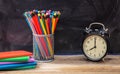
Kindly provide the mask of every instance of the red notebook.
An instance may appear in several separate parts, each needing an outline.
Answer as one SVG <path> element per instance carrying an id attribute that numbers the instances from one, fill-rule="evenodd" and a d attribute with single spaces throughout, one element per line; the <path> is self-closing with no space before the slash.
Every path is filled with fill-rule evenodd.
<path id="1" fill-rule="evenodd" d="M 27 51 L 21 50 L 17 51 L 13 51 L 5 52 L 0 52 L 0 59 L 7 58 L 15 57 L 28 56 L 32 56 L 32 53 Z"/>

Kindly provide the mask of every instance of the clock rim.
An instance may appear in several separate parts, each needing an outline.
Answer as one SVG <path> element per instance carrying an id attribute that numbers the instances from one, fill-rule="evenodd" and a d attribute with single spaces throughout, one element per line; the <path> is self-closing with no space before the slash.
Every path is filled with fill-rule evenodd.
<path id="1" fill-rule="evenodd" d="M 101 61 L 107 54 L 109 49 L 109 45 L 110 47 L 108 39 L 104 36 L 102 36 L 98 34 L 91 34 L 89 35 L 88 35 L 83 39 L 82 44 L 82 51 L 85 57 L 89 60 L 95 62 Z M 88 36 L 93 36 L 91 35 L 96 35 L 102 37 L 106 42 L 107 48 L 105 53 L 104 56 L 99 59 L 96 60 L 94 59 L 89 58 L 85 53 L 83 48 L 83 44 L 86 38 L 90 37 Z"/>

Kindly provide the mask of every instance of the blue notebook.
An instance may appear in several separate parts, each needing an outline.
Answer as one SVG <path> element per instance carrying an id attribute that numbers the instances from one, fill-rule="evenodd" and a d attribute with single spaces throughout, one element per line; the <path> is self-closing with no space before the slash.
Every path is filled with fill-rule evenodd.
<path id="1" fill-rule="evenodd" d="M 13 69 L 26 66 L 30 66 L 37 65 L 37 62 L 29 62 L 27 63 L 22 63 L 12 64 L 0 65 L 0 70 L 8 70 L 12 68 L 15 68 Z"/>

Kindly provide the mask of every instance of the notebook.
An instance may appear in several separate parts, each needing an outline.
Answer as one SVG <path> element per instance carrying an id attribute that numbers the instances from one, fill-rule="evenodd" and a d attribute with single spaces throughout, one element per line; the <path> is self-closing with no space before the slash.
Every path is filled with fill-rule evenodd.
<path id="1" fill-rule="evenodd" d="M 0 62 L 0 65 L 7 64 L 11 64 L 18 63 L 22 63 L 20 62 L 10 62 L 6 61 L 8 62 Z M 35 61 L 34 58 L 30 57 L 30 59 L 26 62 L 34 62 Z"/>
<path id="2" fill-rule="evenodd" d="M 16 64 L 12 64 L 0 65 L 0 70 L 4 70 L 15 69 L 19 69 L 21 67 L 34 66 L 38 65 L 37 64 L 37 62 L 30 62 L 26 63 L 22 63 Z"/>
<path id="3" fill-rule="evenodd" d="M 27 51 L 21 50 L 17 51 L 13 51 L 5 52 L 0 52 L 0 59 L 7 58 L 15 57 L 26 56 L 32 56 L 32 53 Z"/>
<path id="4" fill-rule="evenodd" d="M 7 70 L 23 70 L 28 69 L 32 69 L 36 68 L 36 65 L 31 65 L 33 66 L 26 66 L 14 68 L 8 69 L 4 69 Z"/>
<path id="5" fill-rule="evenodd" d="M 29 60 L 29 56 L 21 56 L 23 57 L 18 57 L 10 58 L 0 59 L 0 62 L 27 62 Z"/>

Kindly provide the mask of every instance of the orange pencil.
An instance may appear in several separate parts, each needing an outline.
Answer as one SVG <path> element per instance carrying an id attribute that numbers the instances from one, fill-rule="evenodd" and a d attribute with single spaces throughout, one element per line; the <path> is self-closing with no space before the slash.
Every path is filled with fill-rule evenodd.
<path id="1" fill-rule="evenodd" d="M 53 24 L 54 28 L 53 26 L 53 34 L 55 32 L 56 26 L 57 24 L 61 13 L 58 11 L 56 16 L 56 13 L 54 16 L 55 20 L 53 20 L 54 23 Z"/>
<path id="2" fill-rule="evenodd" d="M 54 34 L 55 26 L 55 17 L 52 17 L 52 34 Z"/>

